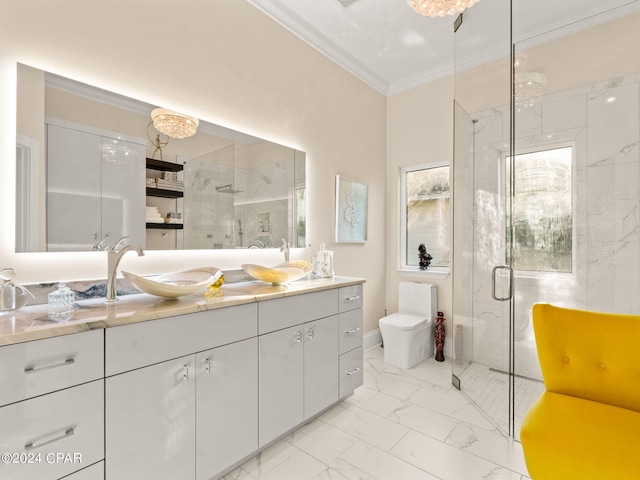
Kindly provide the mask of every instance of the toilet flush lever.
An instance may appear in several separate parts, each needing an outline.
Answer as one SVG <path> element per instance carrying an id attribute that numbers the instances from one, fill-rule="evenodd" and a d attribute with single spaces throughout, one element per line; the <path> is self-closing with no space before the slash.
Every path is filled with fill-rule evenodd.
<path id="1" fill-rule="evenodd" d="M 512 298 L 513 290 L 513 272 L 512 268 L 506 265 L 500 265 L 494 267 L 492 271 L 492 296 L 494 300 L 499 301 L 507 301 Z M 506 270 L 508 274 L 509 281 L 509 285 L 508 294 L 506 297 L 498 297 L 496 291 L 496 274 L 498 270 Z"/>

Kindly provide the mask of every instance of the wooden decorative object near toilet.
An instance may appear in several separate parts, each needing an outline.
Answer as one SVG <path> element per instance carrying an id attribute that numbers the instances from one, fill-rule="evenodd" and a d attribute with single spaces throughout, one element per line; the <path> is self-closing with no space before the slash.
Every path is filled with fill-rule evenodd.
<path id="1" fill-rule="evenodd" d="M 445 359 L 443 351 L 444 350 L 445 336 L 445 320 L 443 312 L 438 311 L 435 321 L 435 328 L 434 332 L 435 342 L 435 347 L 436 351 L 435 360 L 442 363 Z"/>

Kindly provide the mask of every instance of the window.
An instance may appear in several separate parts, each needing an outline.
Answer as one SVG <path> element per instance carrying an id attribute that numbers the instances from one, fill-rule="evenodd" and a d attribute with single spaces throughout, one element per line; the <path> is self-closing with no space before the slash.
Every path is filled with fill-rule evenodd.
<path id="1" fill-rule="evenodd" d="M 514 269 L 522 271 L 572 273 L 573 234 L 572 193 L 572 162 L 573 148 L 569 146 L 558 147 L 516 155 L 513 164 L 514 172 L 512 218 L 514 230 Z M 506 179 L 509 179 L 510 157 L 507 157 Z M 506 181 L 506 192 L 509 196 L 509 182 Z"/>
<path id="2" fill-rule="evenodd" d="M 445 163 L 438 163 L 404 168 L 401 172 L 401 262 L 400 269 L 413 270 L 419 270 L 418 248 L 420 244 L 424 244 L 428 253 L 433 257 L 428 270 L 443 271 L 448 271 L 450 264 L 450 206 L 449 165 Z"/>

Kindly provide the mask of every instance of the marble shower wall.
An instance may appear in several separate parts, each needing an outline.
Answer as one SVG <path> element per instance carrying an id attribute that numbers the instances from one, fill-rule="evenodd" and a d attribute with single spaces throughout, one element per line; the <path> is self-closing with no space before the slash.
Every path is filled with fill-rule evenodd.
<path id="1" fill-rule="evenodd" d="M 247 169 L 234 166 L 234 148 L 225 148 L 202 157 L 187 160 L 185 170 L 184 225 L 184 247 L 190 249 L 254 247 L 279 247 L 283 237 L 292 242 L 293 222 L 293 191 L 295 164 L 292 158 Z"/>
<path id="2" fill-rule="evenodd" d="M 516 373 L 540 379 L 531 321 L 531 306 L 536 302 L 546 302 L 569 307 L 624 313 L 639 313 L 640 297 L 637 293 L 640 282 L 640 115 L 638 106 L 640 98 L 640 75 L 634 75 L 547 96 L 532 108 L 523 108 L 515 114 L 516 151 L 572 144 L 575 150 L 573 172 L 573 273 L 567 274 L 515 272 Z M 501 166 L 505 153 L 509 151 L 509 113 L 507 107 L 475 114 L 473 167 L 474 184 L 473 225 L 474 265 L 471 289 L 473 329 L 465 328 L 465 358 L 502 370 L 508 370 L 509 327 L 502 304 L 491 298 L 491 268 L 504 262 L 504 208 L 502 194 Z"/>
<path id="3" fill-rule="evenodd" d="M 256 245 L 262 247 L 279 247 L 283 238 L 293 241 L 291 237 L 293 230 L 293 190 L 295 165 L 293 159 L 285 159 L 277 162 L 243 170 L 236 168 L 236 179 L 238 187 L 244 192 L 237 195 L 235 201 L 235 210 L 236 222 L 240 218 L 245 226 L 245 246 Z"/>
<path id="4" fill-rule="evenodd" d="M 188 160 L 185 165 L 184 226 L 184 248 L 192 249 L 233 248 L 235 239 L 234 210 L 234 195 L 219 189 L 228 185 L 228 190 L 234 189 L 233 148 L 226 148 L 202 157 Z"/>

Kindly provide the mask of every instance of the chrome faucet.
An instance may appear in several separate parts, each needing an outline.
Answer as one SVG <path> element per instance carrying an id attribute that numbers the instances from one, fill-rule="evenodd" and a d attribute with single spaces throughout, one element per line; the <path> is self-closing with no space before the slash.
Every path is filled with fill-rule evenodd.
<path id="1" fill-rule="evenodd" d="M 136 252 L 140 256 L 145 256 L 142 248 L 134 244 L 128 245 L 121 248 L 120 247 L 122 243 L 127 237 L 123 237 L 114 245 L 107 245 L 103 250 L 107 252 L 108 266 L 107 290 L 105 303 L 115 303 L 117 299 L 116 278 L 118 265 L 123 255 L 132 250 Z"/>
<path id="2" fill-rule="evenodd" d="M 284 239 L 282 239 L 282 244 L 280 247 L 280 251 L 285 253 L 284 254 L 285 258 L 285 262 L 289 262 L 290 256 L 290 246 L 288 242 Z"/>

